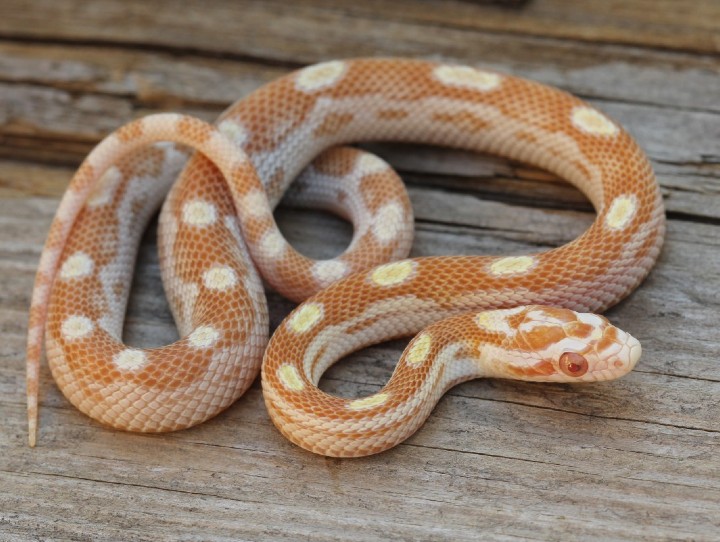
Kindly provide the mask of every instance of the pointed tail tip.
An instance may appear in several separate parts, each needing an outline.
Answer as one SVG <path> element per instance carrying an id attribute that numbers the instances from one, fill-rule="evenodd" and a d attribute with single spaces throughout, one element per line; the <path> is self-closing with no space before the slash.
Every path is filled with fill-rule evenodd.
<path id="1" fill-rule="evenodd" d="M 33 448 L 36 446 L 37 426 L 37 421 L 33 419 L 29 419 L 28 424 L 28 443 L 31 448 Z"/>

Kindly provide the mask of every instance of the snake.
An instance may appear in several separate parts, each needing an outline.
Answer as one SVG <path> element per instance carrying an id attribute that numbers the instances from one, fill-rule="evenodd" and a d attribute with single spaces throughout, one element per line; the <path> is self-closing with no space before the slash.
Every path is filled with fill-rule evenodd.
<path id="1" fill-rule="evenodd" d="M 235 402 L 261 373 L 262 393 L 269 416 L 282 435 L 308 451 L 334 457 L 358 457 L 385 451 L 414 434 L 449 387 L 471 379 L 488 377 L 537 382 L 583 383 L 613 380 L 633 370 L 641 355 L 640 342 L 599 314 L 631 293 L 644 280 L 660 254 L 666 227 L 662 196 L 647 156 L 620 124 L 587 102 L 557 88 L 484 68 L 416 59 L 365 58 L 328 61 L 308 66 L 270 82 L 230 106 L 213 125 L 179 113 L 158 113 L 131 121 L 102 140 L 80 165 L 62 198 L 41 256 L 31 303 L 27 347 L 27 391 L 30 446 L 36 443 L 42 344 L 56 385 L 75 407 L 103 425 L 134 432 L 163 432 L 189 428 L 218 414 Z M 580 189 L 597 213 L 590 227 L 572 242 L 542 252 L 513 255 L 463 255 L 408 258 L 413 238 L 413 211 L 402 181 L 384 160 L 352 144 L 376 141 L 409 142 L 491 154 L 545 169 Z M 160 205 L 158 245 L 163 283 L 180 339 L 160 348 L 136 348 L 123 343 L 122 330 L 137 252 L 146 225 Z M 412 336 L 386 385 L 368 397 L 346 398 L 329 394 L 317 387 L 324 372 L 338 360 L 371 344 Z M 314 260 L 293 249 L 277 226 L 273 212 L 282 198 L 294 205 L 332 212 L 353 223 L 353 236 L 348 248 L 334 259 Z M 299 303 L 270 336 L 265 286 Z"/>

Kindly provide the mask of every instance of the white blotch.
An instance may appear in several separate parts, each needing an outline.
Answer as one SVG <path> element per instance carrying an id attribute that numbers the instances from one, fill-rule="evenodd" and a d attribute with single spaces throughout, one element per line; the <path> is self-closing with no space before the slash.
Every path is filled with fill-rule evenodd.
<path id="1" fill-rule="evenodd" d="M 406 360 L 409 365 L 416 367 L 422 364 L 427 358 L 432 345 L 432 336 L 428 333 L 423 333 L 416 338 L 406 357 Z"/>
<path id="2" fill-rule="evenodd" d="M 478 313 L 475 318 L 475 323 L 482 329 L 492 332 L 502 333 L 510 336 L 514 335 L 516 331 L 507 323 L 509 318 L 524 311 L 526 307 L 520 306 L 515 308 L 490 310 Z"/>
<path id="3" fill-rule="evenodd" d="M 386 402 L 389 397 L 389 393 L 380 393 L 364 398 L 351 401 L 348 405 L 349 410 L 363 410 L 371 408 L 382 404 Z"/>
<path id="4" fill-rule="evenodd" d="M 574 338 L 568 338 L 563 339 L 557 343 L 556 347 L 558 351 L 563 352 L 583 352 L 588 346 L 587 342 Z"/>
<path id="5" fill-rule="evenodd" d="M 609 357 L 613 355 L 617 355 L 622 350 L 624 345 L 622 343 L 614 341 L 608 341 L 604 343 L 604 348 L 597 353 L 603 357 Z"/>
<path id="6" fill-rule="evenodd" d="M 512 335 L 513 331 L 510 327 L 506 319 L 506 316 L 500 311 L 485 311 L 476 315 L 475 320 L 476 325 L 481 329 L 493 333 L 501 333 L 507 335 Z"/>
<path id="7" fill-rule="evenodd" d="M 314 276 L 321 284 L 326 285 L 336 281 L 345 276 L 348 268 L 346 263 L 338 260 L 330 260 L 326 261 L 320 261 L 314 264 L 312 271 Z"/>
<path id="8" fill-rule="evenodd" d="M 120 369 L 127 370 L 137 370 L 143 367 L 148 361 L 145 353 L 142 350 L 128 349 L 118 353 L 114 356 L 113 361 Z"/>
<path id="9" fill-rule="evenodd" d="M 220 336 L 219 332 L 210 326 L 200 326 L 193 331 L 188 337 L 188 339 L 191 345 L 197 348 L 207 348 L 213 345 L 217 341 Z"/>
<path id="10" fill-rule="evenodd" d="M 402 228 L 403 222 L 403 207 L 395 202 L 387 204 L 378 210 L 377 214 L 373 221 L 372 231 L 374 235 L 381 243 L 386 244 L 395 239 Z"/>
<path id="11" fill-rule="evenodd" d="M 288 321 L 288 325 L 290 329 L 297 333 L 305 333 L 311 329 L 322 320 L 324 313 L 324 308 L 322 304 L 313 302 L 301 305 L 290 317 Z"/>
<path id="12" fill-rule="evenodd" d="M 408 280 L 413 274 L 417 264 L 411 260 L 404 260 L 379 266 L 372 271 L 370 277 L 373 282 L 380 286 L 390 286 L 400 284 Z"/>
<path id="13" fill-rule="evenodd" d="M 310 66 L 302 70 L 297 74 L 295 82 L 298 89 L 305 92 L 313 92 L 333 85 L 341 79 L 346 69 L 345 63 L 341 61 L 330 61 Z"/>
<path id="14" fill-rule="evenodd" d="M 617 134 L 619 130 L 615 124 L 600 112 L 588 106 L 578 106 L 573 109 L 571 117 L 573 125 L 582 131 L 592 135 L 609 136 Z"/>
<path id="15" fill-rule="evenodd" d="M 526 333 L 532 332 L 535 328 L 545 328 L 551 326 L 562 325 L 562 323 L 542 320 L 526 320 L 519 325 L 519 331 Z"/>
<path id="16" fill-rule="evenodd" d="M 434 71 L 434 76 L 445 85 L 468 88 L 487 92 L 495 89 L 499 87 L 502 81 L 502 77 L 498 74 L 463 66 L 450 66 L 445 65 L 437 67 Z"/>
<path id="17" fill-rule="evenodd" d="M 80 250 L 66 259 L 61 268 L 60 272 L 60 276 L 62 279 L 79 278 L 90 275 L 93 271 L 94 263 L 90 256 Z"/>
<path id="18" fill-rule="evenodd" d="M 238 281 L 237 275 L 233 269 L 227 266 L 214 266 L 203 273 L 203 282 L 206 288 L 216 290 L 224 290 L 235 286 Z"/>
<path id="19" fill-rule="evenodd" d="M 637 206 L 635 196 L 631 195 L 626 195 L 622 196 L 619 196 L 614 199 L 606 216 L 606 224 L 612 229 L 623 229 L 630 223 L 636 211 Z"/>
<path id="20" fill-rule="evenodd" d="M 595 314 L 589 313 L 577 313 L 577 319 L 581 322 L 590 325 L 594 327 L 601 327 L 606 321 L 605 319 Z"/>
<path id="21" fill-rule="evenodd" d="M 215 206 L 208 202 L 201 200 L 194 200 L 184 204 L 182 211 L 182 220 L 187 224 L 198 226 L 205 226 L 212 225 L 217 220 L 217 211 Z"/>
<path id="22" fill-rule="evenodd" d="M 388 170 L 390 167 L 386 162 L 375 155 L 367 153 L 362 153 L 356 162 L 356 168 L 361 175 L 380 173 Z"/>
<path id="23" fill-rule="evenodd" d="M 534 258 L 527 256 L 517 256 L 515 257 L 507 257 L 498 259 L 492 262 L 490 266 L 491 273 L 495 275 L 503 275 L 521 273 L 527 272 L 529 270 L 534 266 L 535 262 Z"/>
<path id="24" fill-rule="evenodd" d="M 301 377 L 297 370 L 293 365 L 287 364 L 283 364 L 278 370 L 278 377 L 285 388 L 294 391 L 301 391 L 305 387 Z"/>
<path id="25" fill-rule="evenodd" d="M 556 317 L 549 313 L 543 310 L 534 310 L 529 312 L 528 312 L 526 320 L 531 321 L 538 322 L 541 324 L 551 324 L 562 325 L 567 322 L 566 320 Z"/>
<path id="26" fill-rule="evenodd" d="M 283 254 L 285 249 L 285 241 L 281 234 L 276 230 L 269 230 L 262 238 L 260 242 L 260 247 L 267 257 L 274 259 L 280 258 Z"/>
<path id="27" fill-rule="evenodd" d="M 88 317 L 79 315 L 69 316 L 62 324 L 61 329 L 63 337 L 67 340 L 74 340 L 83 338 L 92 333 L 94 329 L 94 324 Z"/>
<path id="28" fill-rule="evenodd" d="M 226 119 L 221 122 L 218 126 L 218 130 L 236 144 L 237 146 L 242 147 L 247 142 L 249 135 L 246 129 L 241 124 L 234 120 Z"/>
<path id="29" fill-rule="evenodd" d="M 103 206 L 111 202 L 115 192 L 123 177 L 122 172 L 115 166 L 110 166 L 100 178 L 97 182 L 97 184 L 90 195 L 87 201 L 87 205 L 92 208 Z"/>
<path id="30" fill-rule="evenodd" d="M 269 214 L 267 210 L 267 196 L 265 193 L 258 190 L 254 190 L 244 196 L 243 201 L 244 211 L 249 215 L 257 218 L 266 216 Z"/>

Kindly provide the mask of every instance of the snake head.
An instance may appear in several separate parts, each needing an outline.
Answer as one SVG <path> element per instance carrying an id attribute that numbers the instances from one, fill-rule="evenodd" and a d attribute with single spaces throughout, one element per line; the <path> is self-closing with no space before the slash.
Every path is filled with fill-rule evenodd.
<path id="1" fill-rule="evenodd" d="M 611 380 L 625 375 L 634 368 L 641 355 L 640 341 L 610 323 L 606 318 L 590 313 L 579 313 L 572 310 L 541 306 L 528 306 L 515 315 L 516 334 L 508 339 L 508 350 L 512 351 L 507 370 L 518 378 L 526 380 L 564 382 L 589 382 Z"/>

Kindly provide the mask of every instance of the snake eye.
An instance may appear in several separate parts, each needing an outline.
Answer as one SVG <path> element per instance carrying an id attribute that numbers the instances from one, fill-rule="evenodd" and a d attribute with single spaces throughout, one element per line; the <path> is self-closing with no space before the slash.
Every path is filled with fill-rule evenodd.
<path id="1" fill-rule="evenodd" d="M 584 375 L 587 371 L 589 367 L 588 361 L 580 354 L 572 352 L 564 352 L 559 359 L 559 367 L 564 374 L 573 377 L 579 377 Z"/>

